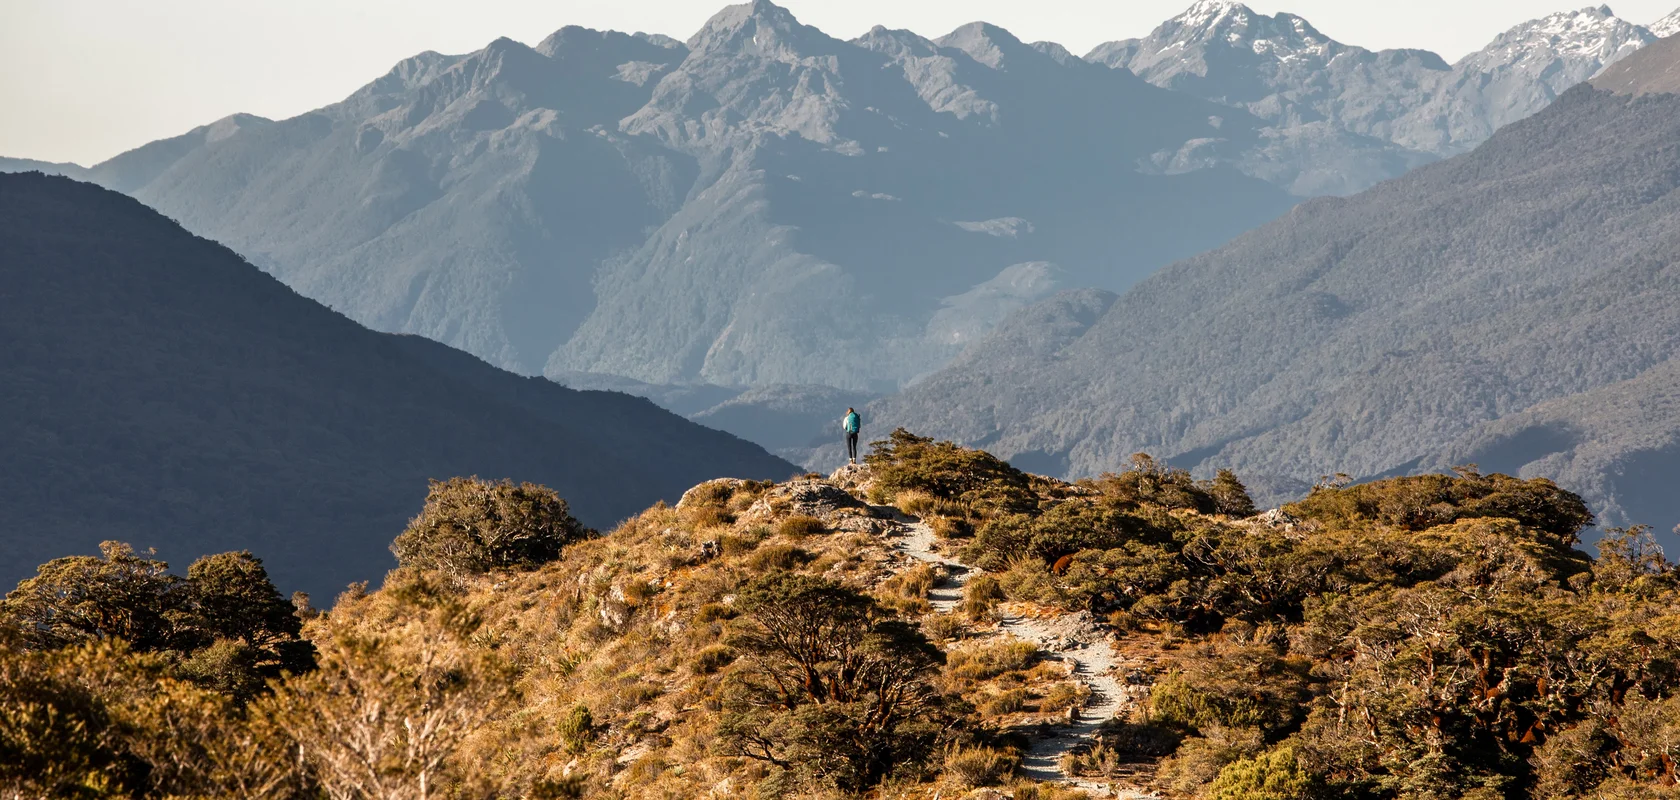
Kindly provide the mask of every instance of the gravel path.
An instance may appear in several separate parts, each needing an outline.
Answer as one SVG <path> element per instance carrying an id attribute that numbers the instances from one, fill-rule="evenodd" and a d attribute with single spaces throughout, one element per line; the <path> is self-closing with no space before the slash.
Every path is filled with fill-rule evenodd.
<path id="1" fill-rule="evenodd" d="M 1122 683 L 1117 676 L 1119 662 L 1106 633 L 1093 628 L 1088 615 L 1063 615 L 1054 619 L 1039 619 L 1015 614 L 1006 605 L 1000 624 L 1001 631 L 1038 644 L 1051 658 L 1070 664 L 1072 675 L 1086 684 L 1092 692 L 1089 702 L 1079 711 L 1077 721 L 1056 726 L 1049 735 L 1036 739 L 1024 756 L 1021 775 L 1035 780 L 1060 782 L 1080 787 L 1099 797 L 1140 798 L 1154 797 L 1141 791 L 1067 776 L 1059 765 L 1062 755 L 1093 740 L 1098 727 L 1141 699 L 1141 693 Z M 935 552 L 935 534 L 925 522 L 912 520 L 906 524 L 906 534 L 895 546 L 917 561 L 943 566 L 948 576 L 931 590 L 928 598 L 936 613 L 952 613 L 961 601 L 966 583 L 976 571 L 966 565 Z"/>

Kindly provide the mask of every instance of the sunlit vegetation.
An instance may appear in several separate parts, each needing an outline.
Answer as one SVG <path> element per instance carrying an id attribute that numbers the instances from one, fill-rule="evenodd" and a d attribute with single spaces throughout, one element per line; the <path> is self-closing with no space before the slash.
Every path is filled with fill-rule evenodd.
<path id="1" fill-rule="evenodd" d="M 1575 547 L 1591 519 L 1579 499 L 1551 484 L 1474 471 L 1320 488 L 1301 502 L 1258 516 L 1234 474 L 1201 480 L 1140 455 L 1126 471 L 1073 485 L 1025 475 L 984 454 L 899 433 L 874 452 L 860 494 L 897 509 L 795 497 L 788 485 L 719 480 L 595 536 L 547 489 L 467 479 L 438 483 L 395 547 L 403 563 L 376 592 L 352 586 L 325 613 L 281 596 L 249 553 L 209 555 L 180 575 L 124 545 L 47 564 L 0 603 L 0 788 L 18 797 L 482 798 L 931 797 L 994 790 L 1019 798 L 1072 798 L 1068 791 L 1021 778 L 1022 758 L 1035 726 L 1058 721 L 1091 701 L 1091 690 L 1036 644 L 998 633 L 998 613 L 1091 613 L 1144 668 L 1128 678 L 1145 697 L 1061 766 L 1093 780 L 1119 780 L 1143 764 L 1154 789 L 1177 799 L 1674 797 L 1680 721 L 1680 576 L 1643 529 L 1611 531 L 1592 556 Z M 950 614 L 931 610 L 943 567 L 908 563 L 877 530 L 895 512 L 963 520 L 973 529 L 942 544 L 978 565 Z"/>

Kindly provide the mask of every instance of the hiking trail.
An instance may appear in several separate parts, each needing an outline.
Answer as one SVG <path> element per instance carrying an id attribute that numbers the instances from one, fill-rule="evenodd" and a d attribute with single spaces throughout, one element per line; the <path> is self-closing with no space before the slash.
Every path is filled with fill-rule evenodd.
<path id="1" fill-rule="evenodd" d="M 1046 658 L 1069 664 L 1071 676 L 1089 686 L 1092 694 L 1087 704 L 1078 710 L 1077 722 L 1059 724 L 1034 739 L 1024 756 L 1019 775 L 1035 780 L 1068 784 L 1090 792 L 1093 797 L 1138 800 L 1157 797 L 1125 780 L 1125 776 L 1112 780 L 1073 777 L 1064 773 L 1060 759 L 1074 749 L 1094 743 L 1100 726 L 1146 699 L 1148 687 L 1129 685 L 1120 677 L 1145 665 L 1124 658 L 1113 650 L 1110 634 L 1094 625 L 1088 615 L 1063 614 L 1048 620 L 1025 615 L 1020 604 L 1000 604 L 999 631 L 1039 645 Z M 929 602 L 940 615 L 956 612 L 968 580 L 979 570 L 936 552 L 936 535 L 926 522 L 913 518 L 900 518 L 904 533 L 894 547 L 917 561 L 941 567 L 945 576 L 929 592 Z"/>

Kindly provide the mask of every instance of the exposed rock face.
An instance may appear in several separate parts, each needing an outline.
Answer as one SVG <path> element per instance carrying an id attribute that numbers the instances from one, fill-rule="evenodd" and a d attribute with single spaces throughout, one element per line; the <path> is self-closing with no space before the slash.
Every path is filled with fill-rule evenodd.
<path id="1" fill-rule="evenodd" d="M 810 516 L 829 521 L 845 509 L 855 510 L 868 508 L 867 504 L 827 480 L 816 478 L 795 479 L 778 485 L 757 502 L 748 512 L 749 517 L 754 514 L 754 509 L 765 511 L 776 509 L 776 516 L 790 514 Z"/>

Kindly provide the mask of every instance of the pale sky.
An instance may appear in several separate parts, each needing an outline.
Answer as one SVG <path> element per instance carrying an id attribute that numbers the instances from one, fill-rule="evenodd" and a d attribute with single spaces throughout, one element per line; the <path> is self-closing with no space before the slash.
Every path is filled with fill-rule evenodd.
<path id="1" fill-rule="evenodd" d="M 425 50 L 468 53 L 503 35 L 533 45 L 563 25 L 662 33 L 686 40 L 725 0 L 137 0 L 0 0 L 0 156 L 92 163 L 239 111 L 280 119 L 336 102 L 388 70 L 396 61 Z M 1101 42 L 1141 36 L 1190 5 L 1188 0 L 781 0 L 803 21 L 841 38 L 852 38 L 879 24 L 936 37 L 975 19 L 1001 25 L 1026 41 L 1053 40 L 1081 55 Z M 1324 33 L 1343 42 L 1372 48 L 1411 47 L 1431 49 L 1454 61 L 1515 24 L 1562 9 L 1589 5 L 1581 0 L 1258 0 L 1248 5 L 1265 14 L 1286 11 L 1304 16 Z M 1673 10 L 1680 0 L 1623 0 L 1612 7 L 1625 19 L 1646 25 Z"/>

